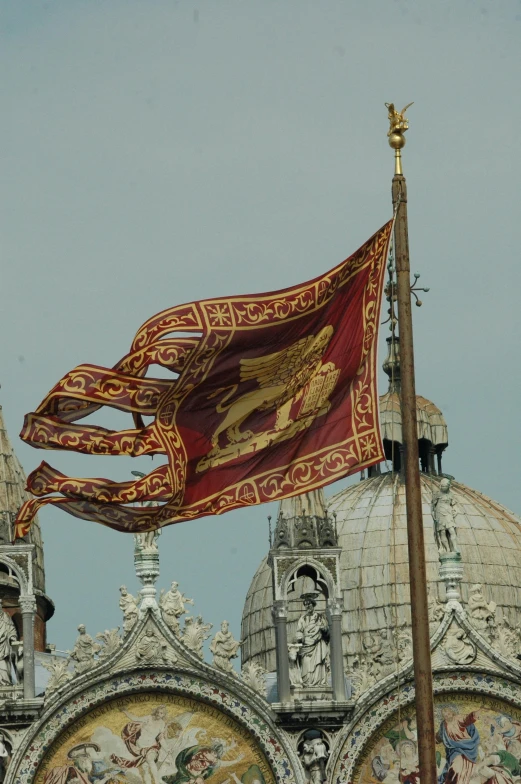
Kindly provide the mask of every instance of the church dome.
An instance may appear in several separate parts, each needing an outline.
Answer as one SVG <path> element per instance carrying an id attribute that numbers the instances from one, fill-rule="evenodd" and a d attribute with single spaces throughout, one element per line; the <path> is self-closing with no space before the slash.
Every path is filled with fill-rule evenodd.
<path id="1" fill-rule="evenodd" d="M 400 403 L 400 371 L 399 338 L 393 336 L 387 339 L 389 353 L 382 366 L 389 377 L 389 391 L 380 397 L 380 420 L 386 463 L 370 467 L 367 478 L 362 471 L 361 480 L 325 500 L 322 494 L 317 505 L 310 494 L 281 502 L 274 544 L 278 548 L 282 529 L 299 530 L 312 518 L 335 528 L 336 546 L 340 549 L 338 581 L 342 598 L 342 642 L 345 671 L 351 672 L 363 666 L 380 634 L 396 648 L 394 658 L 402 660 L 412 653 L 405 487 L 401 466 L 403 451 Z M 502 505 L 454 480 L 451 484 L 455 507 L 457 537 L 463 568 L 461 600 L 466 605 L 471 589 L 482 597 L 480 601 L 495 605 L 495 623 L 512 628 L 521 627 L 521 520 Z M 435 539 L 431 505 L 443 477 L 441 459 L 448 442 L 447 425 L 440 409 L 424 397 L 416 396 L 418 437 L 427 574 L 430 602 L 438 622 L 443 613 L 438 603 L 446 601 L 445 584 L 440 579 L 440 557 Z M 273 604 L 272 572 L 268 556 L 261 563 L 253 579 L 245 601 L 242 622 L 243 662 L 253 660 L 269 672 L 275 671 L 275 634 L 271 612 Z M 289 603 L 287 622 L 289 641 L 293 639 L 302 603 Z M 287 535 L 282 531 L 282 544 L 287 547 L 299 546 Z M 314 590 L 313 585 L 303 586 L 302 590 Z M 323 546 L 315 536 L 314 547 Z M 318 609 L 326 609 L 323 600 Z"/>
<path id="2" fill-rule="evenodd" d="M 411 630 L 405 495 L 405 484 L 400 474 L 389 472 L 368 478 L 339 492 L 327 501 L 328 515 L 335 517 L 340 555 L 340 581 L 343 607 L 342 634 L 346 670 L 351 670 L 355 662 L 364 656 L 364 640 L 377 630 L 398 631 L 405 639 Z M 512 627 L 518 627 L 521 620 L 521 520 L 501 504 L 454 480 L 451 487 L 456 503 L 456 523 L 464 573 L 461 585 L 462 601 L 466 604 L 471 587 L 481 582 L 486 600 L 497 603 L 496 620 L 500 623 L 503 617 Z M 254 576 L 246 598 L 242 620 L 243 661 L 254 660 L 269 672 L 275 670 L 275 640 L 271 610 L 273 602 L 271 568 L 265 558 Z M 423 473 L 421 477 L 428 582 L 431 596 L 445 601 L 445 586 L 439 579 L 439 556 L 434 537 L 431 503 L 442 477 Z M 291 639 L 293 618 L 289 617 L 288 632 Z"/>

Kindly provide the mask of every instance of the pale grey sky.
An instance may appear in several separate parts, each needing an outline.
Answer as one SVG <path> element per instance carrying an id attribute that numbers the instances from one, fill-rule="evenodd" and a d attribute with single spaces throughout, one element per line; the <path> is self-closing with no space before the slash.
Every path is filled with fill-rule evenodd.
<path id="1" fill-rule="evenodd" d="M 127 479 L 131 468 L 147 470 L 150 462 L 38 452 L 17 441 L 24 414 L 35 407 L 61 375 L 82 361 L 110 366 L 125 353 L 139 324 L 167 306 L 202 297 L 269 290 L 294 284 L 323 272 L 351 253 L 391 216 L 392 153 L 387 145 L 385 100 L 403 105 L 414 99 L 403 166 L 408 179 L 411 264 L 431 290 L 415 315 L 418 391 L 441 406 L 449 423 L 450 443 L 443 469 L 521 513 L 519 473 L 520 305 L 521 283 L 519 241 L 521 6 L 520 0 L 114 0 L 4 0 L 0 4 L 2 250 L 0 402 L 13 441 L 27 472 L 44 457 L 64 473 Z M 131 538 L 49 509 L 40 514 L 45 542 L 48 591 L 58 606 L 48 637 L 61 648 L 70 648 L 80 621 L 93 633 L 120 623 L 117 588 L 123 581 L 135 592 Z M 162 586 L 175 578 L 205 618 L 216 625 L 226 616 L 238 637 L 243 600 L 251 578 L 268 545 L 266 516 L 274 507 L 259 507 L 168 528 L 161 538 Z M 121 418 L 103 419 L 117 427 Z"/>

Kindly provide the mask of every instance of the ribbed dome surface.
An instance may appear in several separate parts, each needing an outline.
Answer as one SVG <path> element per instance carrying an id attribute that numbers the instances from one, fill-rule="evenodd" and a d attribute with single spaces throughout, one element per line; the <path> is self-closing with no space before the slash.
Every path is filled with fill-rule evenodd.
<path id="1" fill-rule="evenodd" d="M 337 514 L 339 545 L 342 549 L 340 578 L 343 597 L 343 645 L 347 669 L 356 658 L 364 655 L 362 639 L 375 630 L 402 628 L 405 632 L 410 626 L 409 588 L 404 483 L 398 474 L 387 473 L 363 481 L 347 488 L 329 499 L 328 512 Z M 497 603 L 497 621 L 505 614 L 511 624 L 517 626 L 521 618 L 521 520 L 500 504 L 454 480 L 451 488 L 456 501 L 456 521 L 463 566 L 462 599 L 466 603 L 470 585 L 482 582 L 485 598 Z M 244 662 L 252 658 L 268 671 L 275 670 L 275 643 L 271 612 L 272 601 L 271 570 L 264 559 L 253 579 L 244 606 L 242 633 Z M 439 559 L 434 537 L 431 504 L 432 494 L 438 490 L 440 477 L 421 475 L 428 580 L 433 595 L 444 601 L 444 585 L 438 581 Z"/>

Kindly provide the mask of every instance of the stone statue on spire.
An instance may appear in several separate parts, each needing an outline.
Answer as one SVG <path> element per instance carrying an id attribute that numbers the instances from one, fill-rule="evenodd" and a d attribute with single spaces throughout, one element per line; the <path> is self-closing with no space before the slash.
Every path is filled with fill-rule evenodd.
<path id="1" fill-rule="evenodd" d="M 431 510 L 434 526 L 435 538 L 440 554 L 452 552 L 453 553 L 459 553 L 457 538 L 455 515 L 455 509 L 456 501 L 450 489 L 450 480 L 447 478 L 442 478 L 440 485 L 440 490 L 433 496 Z"/>
<path id="2" fill-rule="evenodd" d="M 122 585 L 119 590 L 120 594 L 119 606 L 123 613 L 124 618 L 123 623 L 123 629 L 125 634 L 131 631 L 138 619 L 139 612 L 136 598 L 131 594 L 128 591 L 125 585 Z"/>
<path id="3" fill-rule="evenodd" d="M 95 665 L 95 656 L 101 650 L 101 646 L 93 640 L 93 638 L 86 632 L 86 628 L 84 624 L 79 624 L 78 629 L 79 635 L 76 641 L 73 649 L 69 654 L 70 658 L 75 662 L 74 669 L 75 675 L 86 673 Z"/>
<path id="4" fill-rule="evenodd" d="M 179 620 L 186 612 L 186 604 L 194 605 L 193 599 L 188 598 L 178 589 L 178 583 L 174 581 L 166 592 L 162 589 L 160 594 L 159 605 L 161 611 L 162 619 L 174 634 L 178 635 L 180 630 L 179 625 Z"/>
<path id="5" fill-rule="evenodd" d="M 229 629 L 229 622 L 224 620 L 221 624 L 221 628 L 214 637 L 210 645 L 210 650 L 213 655 L 213 665 L 219 669 L 228 672 L 233 672 L 232 659 L 237 658 L 241 642 L 235 639 Z"/>

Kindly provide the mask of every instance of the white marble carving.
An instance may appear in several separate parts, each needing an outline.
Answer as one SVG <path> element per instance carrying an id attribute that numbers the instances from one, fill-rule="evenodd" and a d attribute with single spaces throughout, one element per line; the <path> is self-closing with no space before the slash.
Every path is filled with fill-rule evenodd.
<path id="1" fill-rule="evenodd" d="M 70 681 L 73 676 L 69 669 L 69 662 L 68 658 L 62 658 L 54 657 L 51 659 L 42 661 L 43 666 L 50 674 L 50 676 L 46 688 L 46 699 L 55 691 Z"/>
<path id="2" fill-rule="evenodd" d="M 74 662 L 74 674 L 79 675 L 87 672 L 95 666 L 95 656 L 101 649 L 101 645 L 95 642 L 91 636 L 86 632 L 86 628 L 84 624 L 79 624 L 78 629 L 79 635 L 75 643 L 73 650 L 69 652 L 70 659 Z"/>
<path id="3" fill-rule="evenodd" d="M 393 643 L 388 630 L 384 628 L 374 635 L 369 635 L 363 640 L 363 644 L 369 659 L 369 673 L 373 676 L 375 680 L 385 677 L 396 670 L 397 663 Z"/>
<path id="4" fill-rule="evenodd" d="M 241 676 L 246 684 L 263 697 L 266 697 L 267 693 L 265 678 L 265 670 L 257 663 L 251 660 L 243 666 Z"/>
<path id="5" fill-rule="evenodd" d="M 102 660 L 110 657 L 119 649 L 122 643 L 122 640 L 119 634 L 119 627 L 96 634 L 96 639 L 100 640 L 102 646 L 99 655 L 99 659 Z"/>
<path id="6" fill-rule="evenodd" d="M 288 646 L 289 668 L 289 676 L 291 685 L 295 687 L 300 687 L 303 685 L 301 672 L 298 659 L 298 654 L 301 647 L 302 647 L 300 643 L 290 643 Z"/>
<path id="7" fill-rule="evenodd" d="M 327 780 L 326 773 L 326 766 L 329 753 L 326 745 L 321 737 L 306 739 L 303 744 L 300 756 L 307 775 L 307 780 L 312 784 L 322 784 Z"/>
<path id="8" fill-rule="evenodd" d="M 476 646 L 468 637 L 463 629 L 458 626 L 453 624 L 448 631 L 442 646 L 444 652 L 449 661 L 456 664 L 465 665 L 472 663 L 475 659 L 477 654 Z"/>
<path id="9" fill-rule="evenodd" d="M 10 745 L 3 734 L 0 734 L 0 782 L 4 782 L 9 764 L 11 756 L 10 749 Z"/>
<path id="10" fill-rule="evenodd" d="M 205 624 L 201 615 L 194 618 L 190 616 L 186 617 L 182 634 L 180 638 L 182 643 L 190 650 L 196 654 L 199 658 L 204 659 L 203 648 L 203 644 L 210 636 L 209 632 L 214 624 Z"/>
<path id="11" fill-rule="evenodd" d="M 128 592 L 125 585 L 122 585 L 119 590 L 120 594 L 119 606 L 123 613 L 124 618 L 123 623 L 123 630 L 125 634 L 129 633 L 134 626 L 138 619 L 139 612 L 136 598 Z"/>
<path id="12" fill-rule="evenodd" d="M 429 625 L 434 628 L 436 628 L 444 617 L 445 609 L 442 603 L 438 599 L 437 594 L 430 584 L 427 584 L 428 604 L 428 609 Z"/>
<path id="13" fill-rule="evenodd" d="M 492 646 L 504 656 L 511 659 L 516 660 L 520 658 L 519 654 L 521 647 L 521 629 L 517 626 L 512 625 L 505 615 L 495 629 L 492 640 Z"/>
<path id="14" fill-rule="evenodd" d="M 0 687 L 10 686 L 14 683 L 13 672 L 13 667 L 15 671 L 18 659 L 16 646 L 18 638 L 15 626 L 10 616 L 3 610 L 1 600 L 0 601 Z"/>
<path id="15" fill-rule="evenodd" d="M 496 605 L 494 601 L 488 602 L 486 601 L 481 584 L 475 584 L 470 588 L 468 602 L 468 612 L 470 617 L 470 621 L 475 629 L 483 635 L 489 642 L 495 635 L 495 627 L 496 623 L 495 619 Z"/>
<path id="16" fill-rule="evenodd" d="M 160 635 L 152 625 L 148 625 L 145 629 L 143 634 L 138 641 L 135 648 L 137 660 L 144 664 L 157 664 L 168 662 L 167 644 L 166 640 Z"/>
<path id="17" fill-rule="evenodd" d="M 457 553 L 459 552 L 457 537 L 455 513 L 455 508 L 456 502 L 453 494 L 450 489 L 450 480 L 444 477 L 440 483 L 439 491 L 433 495 L 431 510 L 434 526 L 435 539 L 440 553 L 452 552 Z"/>
<path id="18" fill-rule="evenodd" d="M 400 666 L 411 660 L 413 656 L 412 632 L 407 628 L 401 628 L 398 633 L 397 638 L 398 657 Z"/>
<path id="19" fill-rule="evenodd" d="M 364 661 L 363 664 L 359 657 L 355 657 L 352 663 L 351 669 L 346 673 L 347 677 L 351 683 L 353 696 L 358 697 L 371 687 L 375 683 L 375 679 L 369 672 L 368 666 Z"/>
<path id="20" fill-rule="evenodd" d="M 160 594 L 159 605 L 161 611 L 162 619 L 174 634 L 179 635 L 180 630 L 179 623 L 180 617 L 186 613 L 186 604 L 194 605 L 194 601 L 186 597 L 178 588 L 178 583 L 174 581 L 166 592 L 162 589 Z"/>
<path id="21" fill-rule="evenodd" d="M 142 551 L 151 552 L 158 552 L 158 538 L 161 533 L 161 529 L 151 531 L 142 533 L 138 533 L 134 535 L 135 551 L 142 552 Z"/>
<path id="22" fill-rule="evenodd" d="M 296 641 L 300 646 L 297 652 L 297 659 L 301 675 L 303 687 L 327 686 L 330 667 L 329 652 L 329 629 L 327 620 L 324 614 L 317 611 L 316 606 L 317 594 L 313 593 L 303 594 L 304 612 L 300 617 L 297 624 Z"/>
<path id="23" fill-rule="evenodd" d="M 235 639 L 229 629 L 229 622 L 224 620 L 221 624 L 221 628 L 214 637 L 210 645 L 210 650 L 213 655 L 213 666 L 226 672 L 232 672 L 233 668 L 232 659 L 237 658 L 241 643 Z"/>

